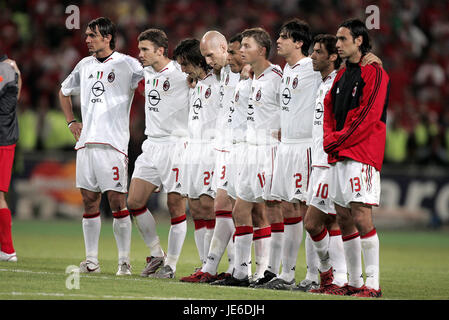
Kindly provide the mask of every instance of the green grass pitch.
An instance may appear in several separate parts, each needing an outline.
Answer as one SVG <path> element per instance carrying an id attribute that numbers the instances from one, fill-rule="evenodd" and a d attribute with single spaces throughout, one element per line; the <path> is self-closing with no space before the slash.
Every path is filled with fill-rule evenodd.
<path id="1" fill-rule="evenodd" d="M 44 221 L 13 221 L 13 230 L 14 244 L 20 260 L 16 263 L 0 262 L 0 300 L 163 300 L 167 299 L 196 300 L 208 299 L 219 300 L 326 300 L 356 299 L 349 297 L 339 297 L 319 295 L 297 292 L 211 286 L 207 284 L 181 283 L 178 278 L 192 273 L 195 267 L 200 266 L 193 235 L 193 224 L 189 222 L 188 231 L 176 273 L 176 279 L 167 280 L 143 278 L 139 276 L 144 264 L 148 251 L 134 224 L 133 226 L 131 260 L 134 275 L 126 277 L 114 276 L 117 269 L 117 251 L 112 230 L 112 221 L 103 218 L 99 249 L 99 256 L 102 272 L 98 274 L 81 275 L 79 279 L 79 289 L 67 289 L 66 282 L 70 274 L 66 273 L 66 268 L 71 265 L 77 266 L 84 258 L 84 246 L 81 222 L 64 220 Z M 441 231 L 396 231 L 378 230 L 380 241 L 380 268 L 381 286 L 384 300 L 449 300 L 449 233 Z M 303 279 L 306 273 L 304 247 L 303 242 L 298 255 L 296 274 L 296 282 Z M 167 248 L 169 222 L 156 218 L 158 222 L 158 232 L 163 248 Z M 219 272 L 224 271 L 227 267 L 226 253 L 220 265 Z"/>

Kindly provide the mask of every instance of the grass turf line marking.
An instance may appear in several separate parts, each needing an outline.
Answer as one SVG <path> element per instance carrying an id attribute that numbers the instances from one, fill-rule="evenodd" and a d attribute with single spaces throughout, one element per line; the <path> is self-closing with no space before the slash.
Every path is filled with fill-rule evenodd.
<path id="1" fill-rule="evenodd" d="M 147 296 L 123 296 L 105 295 L 101 295 L 77 294 L 54 293 L 38 292 L 33 293 L 17 292 L 0 292 L 0 297 L 1 295 L 14 296 L 34 296 L 57 297 L 80 298 L 82 297 L 85 298 L 100 299 L 98 298 L 107 299 L 124 299 L 137 300 L 141 299 L 150 300 L 196 300 L 191 298 L 175 297 L 166 298 L 168 297 Z"/>

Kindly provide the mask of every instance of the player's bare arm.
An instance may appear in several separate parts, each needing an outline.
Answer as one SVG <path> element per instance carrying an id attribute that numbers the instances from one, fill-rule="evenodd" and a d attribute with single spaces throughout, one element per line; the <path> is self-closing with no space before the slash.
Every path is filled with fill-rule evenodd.
<path id="1" fill-rule="evenodd" d="M 82 127 L 82 123 L 76 121 L 73 111 L 71 97 L 69 96 L 64 96 L 64 95 L 60 89 L 59 94 L 59 99 L 61 108 L 65 116 L 69 129 L 77 141 L 78 141 L 81 134 Z"/>

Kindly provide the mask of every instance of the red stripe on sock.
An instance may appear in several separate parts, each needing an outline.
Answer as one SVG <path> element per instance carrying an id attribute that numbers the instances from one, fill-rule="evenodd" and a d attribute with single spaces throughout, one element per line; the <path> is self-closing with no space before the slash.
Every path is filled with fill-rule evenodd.
<path id="1" fill-rule="evenodd" d="M 361 235 L 361 239 L 365 239 L 373 236 L 377 234 L 376 230 L 377 229 L 373 228 L 374 229 L 364 235 Z"/>
<path id="2" fill-rule="evenodd" d="M 194 221 L 195 230 L 201 229 L 201 228 L 205 227 L 205 220 L 201 219 L 196 219 L 192 220 Z"/>
<path id="3" fill-rule="evenodd" d="M 282 222 L 280 223 L 275 223 L 271 224 L 271 230 L 272 234 L 274 232 L 284 232 L 284 223 Z"/>
<path id="4" fill-rule="evenodd" d="M 135 217 L 144 213 L 148 210 L 147 209 L 146 207 L 141 207 L 143 208 L 136 209 L 132 210 L 134 209 L 129 209 L 129 213 L 133 215 Z"/>
<path id="5" fill-rule="evenodd" d="M 171 225 L 175 225 L 180 223 L 186 220 L 186 216 L 184 213 L 184 215 L 174 218 L 171 219 Z"/>
<path id="6" fill-rule="evenodd" d="M 215 219 L 211 219 L 213 220 L 203 220 L 205 221 L 205 225 L 207 229 L 213 229 L 215 226 Z"/>
<path id="7" fill-rule="evenodd" d="M 253 233 L 253 227 L 251 226 L 237 226 L 235 230 L 235 236 L 240 236 Z"/>
<path id="8" fill-rule="evenodd" d="M 96 213 L 89 214 L 85 213 L 83 214 L 83 218 L 89 219 L 91 218 L 95 218 L 99 216 L 100 216 L 100 212 L 96 212 Z"/>
<path id="9" fill-rule="evenodd" d="M 301 217 L 294 217 L 292 218 L 285 218 L 284 221 L 284 225 L 290 225 L 298 223 L 299 223 L 304 219 Z"/>
<path id="10" fill-rule="evenodd" d="M 345 236 L 342 236 L 342 240 L 344 241 L 348 241 L 356 238 L 359 237 L 359 232 L 356 232 L 356 233 Z"/>
<path id="11" fill-rule="evenodd" d="M 322 231 L 318 234 L 314 236 L 311 235 L 312 240 L 316 242 L 320 241 L 325 238 L 325 237 L 328 233 L 328 231 L 326 227 L 324 227 Z"/>
<path id="12" fill-rule="evenodd" d="M 126 217 L 129 216 L 130 213 L 129 212 L 126 208 L 125 210 L 118 211 L 116 212 L 112 212 L 113 216 L 113 218 L 117 219 L 121 219 Z"/>
<path id="13" fill-rule="evenodd" d="M 232 218 L 232 211 L 217 211 L 215 212 L 216 218 Z"/>
<path id="14" fill-rule="evenodd" d="M 329 236 L 340 236 L 341 234 L 341 230 L 339 229 L 335 230 L 329 230 L 328 233 L 329 231 Z"/>
<path id="15" fill-rule="evenodd" d="M 271 226 L 267 226 L 269 227 L 262 228 L 255 230 L 254 229 L 253 236 L 253 240 L 258 240 L 263 238 L 267 238 L 271 236 Z"/>

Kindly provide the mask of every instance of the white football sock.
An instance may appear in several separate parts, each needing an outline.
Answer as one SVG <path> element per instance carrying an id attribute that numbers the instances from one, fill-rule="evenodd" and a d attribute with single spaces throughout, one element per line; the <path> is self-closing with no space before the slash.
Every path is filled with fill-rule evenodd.
<path id="1" fill-rule="evenodd" d="M 271 225 L 271 240 L 269 258 L 269 263 L 267 269 L 268 270 L 277 275 L 279 274 L 281 262 L 284 231 L 284 223 L 275 223 Z"/>
<path id="2" fill-rule="evenodd" d="M 235 256 L 235 243 L 233 237 L 233 235 L 235 231 L 235 228 L 234 230 L 229 241 L 226 249 L 228 258 L 228 267 L 225 273 L 233 274 L 232 273 L 234 268 Z"/>
<path id="3" fill-rule="evenodd" d="M 320 233 L 315 236 L 311 236 L 309 237 L 313 240 L 312 243 L 320 261 L 319 271 L 321 272 L 325 272 L 329 270 L 331 266 L 330 262 L 329 251 L 329 234 L 326 228 L 323 228 L 323 229 Z"/>
<path id="4" fill-rule="evenodd" d="M 379 289 L 379 239 L 375 228 L 374 230 L 365 235 L 361 237 L 361 243 L 362 251 L 364 259 L 366 279 L 365 285 L 370 288 L 377 290 Z"/>
<path id="5" fill-rule="evenodd" d="M 98 211 L 98 214 L 90 215 L 83 214 L 82 225 L 84 237 L 86 260 L 89 260 L 95 263 L 98 263 L 98 249 L 99 239 L 101 228 L 101 221 L 100 214 Z"/>
<path id="6" fill-rule="evenodd" d="M 310 236 L 308 232 L 306 232 L 305 243 L 305 250 L 306 262 L 307 270 L 305 279 L 319 283 L 319 268 L 320 260 L 313 244 L 313 241 Z"/>
<path id="7" fill-rule="evenodd" d="M 334 278 L 333 283 L 339 286 L 342 286 L 348 282 L 347 275 L 347 270 L 345 257 L 342 238 L 340 230 L 329 230 L 329 251 L 330 263 L 333 268 L 333 274 Z"/>
<path id="8" fill-rule="evenodd" d="M 282 252 L 282 274 L 278 277 L 288 282 L 289 282 L 295 279 L 295 274 L 298 252 L 302 241 L 303 235 L 303 226 L 302 217 L 297 217 L 295 218 L 288 218 L 284 220 L 284 232 Z"/>
<path id="9" fill-rule="evenodd" d="M 131 243 L 131 237 L 132 225 L 128 210 L 125 209 L 121 211 L 113 213 L 114 218 L 113 219 L 113 232 L 115 237 L 118 250 L 118 256 L 119 264 L 125 262 L 129 263 L 129 259 Z"/>
<path id="10" fill-rule="evenodd" d="M 254 231 L 253 241 L 254 245 L 255 261 L 256 268 L 255 269 L 254 276 L 259 277 L 263 276 L 265 271 L 268 267 L 271 245 L 271 226 L 268 226 L 264 228 L 259 228 Z"/>
<path id="11" fill-rule="evenodd" d="M 348 285 L 359 288 L 364 284 L 363 280 L 362 267 L 361 246 L 361 242 L 360 237 L 358 231 L 356 233 L 342 237 L 346 263 L 347 263 L 348 275 Z"/>
<path id="12" fill-rule="evenodd" d="M 146 208 L 135 210 L 131 210 L 131 214 L 134 216 L 139 232 L 143 238 L 144 242 L 150 251 L 150 256 L 159 257 L 164 257 L 164 252 L 160 244 L 160 240 L 157 234 L 156 227 L 156 223 L 153 216 L 150 211 Z"/>
<path id="13" fill-rule="evenodd" d="M 214 230 L 208 254 L 206 263 L 202 270 L 203 272 L 207 272 L 213 275 L 217 273 L 218 266 L 221 259 L 229 243 L 229 239 L 232 237 L 234 226 L 232 218 L 224 218 L 217 216 Z"/>
<path id="14" fill-rule="evenodd" d="M 205 261 L 204 250 L 204 237 L 206 232 L 206 228 L 205 223 L 203 219 L 197 219 L 193 221 L 195 225 L 194 237 L 200 260 L 202 266 L 204 259 Z"/>
<path id="15" fill-rule="evenodd" d="M 251 251 L 251 247 L 253 235 L 253 228 L 249 226 L 239 226 L 241 227 L 236 227 L 235 246 L 236 257 L 234 267 L 233 277 L 239 279 L 243 279 L 248 276 L 248 264 L 247 266 L 249 253 Z"/>
<path id="16" fill-rule="evenodd" d="M 183 245 L 187 231 L 186 214 L 177 218 L 171 219 L 171 226 L 169 231 L 168 242 L 167 255 L 165 265 L 169 265 L 173 271 L 176 271 L 176 267 Z"/>

